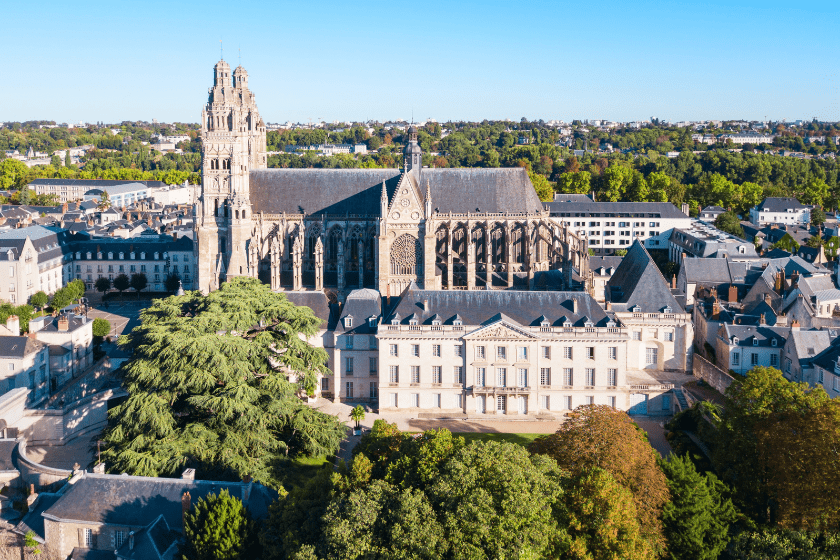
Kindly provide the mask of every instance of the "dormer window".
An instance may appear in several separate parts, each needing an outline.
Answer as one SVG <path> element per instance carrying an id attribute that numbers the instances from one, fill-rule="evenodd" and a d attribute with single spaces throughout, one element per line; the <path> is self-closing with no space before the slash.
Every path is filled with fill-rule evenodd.
<path id="1" fill-rule="evenodd" d="M 120 260 L 124 260 L 125 256 L 123 252 L 120 252 L 119 254 L 119 258 Z"/>
<path id="2" fill-rule="evenodd" d="M 145 252 L 141 252 L 141 260 L 145 260 L 146 259 L 145 254 L 146 256 Z"/>
<path id="3" fill-rule="evenodd" d="M 394 317 L 391 321 L 391 325 L 399 325 L 399 319 L 398 317 Z"/>
<path id="4" fill-rule="evenodd" d="M 78 252 L 76 254 L 76 260 L 81 260 L 81 254 L 82 253 Z"/>
<path id="5" fill-rule="evenodd" d="M 463 324 L 462 320 L 460 319 L 456 319 L 453 321 L 453 325 L 456 326 L 462 326 Z"/>
<path id="6" fill-rule="evenodd" d="M 587 328 L 591 328 L 594 327 L 594 323 L 591 321 L 586 321 L 585 323 L 585 327 Z"/>
<path id="7" fill-rule="evenodd" d="M 753 338 L 753 346 L 758 346 L 759 342 L 757 338 Z"/>
<path id="8" fill-rule="evenodd" d="M 99 252 L 97 254 L 97 259 L 102 260 L 103 258 L 103 253 Z"/>
<path id="9" fill-rule="evenodd" d="M 672 313 L 673 311 L 673 310 L 670 306 L 666 306 L 663 310 L 663 313 L 668 314 Z"/>
<path id="10" fill-rule="evenodd" d="M 771 340 L 771 344 L 773 347 L 777 347 L 778 342 L 775 338 Z"/>
<path id="11" fill-rule="evenodd" d="M 432 321 L 432 325 L 435 326 L 440 326 L 441 324 L 441 323 L 440 319 L 436 319 Z"/>
<path id="12" fill-rule="evenodd" d="M 374 328 L 376 327 L 377 319 L 377 317 L 375 316 L 371 316 L 368 320 L 369 327 Z"/>
<path id="13" fill-rule="evenodd" d="M 546 328 L 550 327 L 550 325 L 549 321 L 545 320 L 543 320 L 542 322 L 541 320 L 540 327 L 542 328 Z"/>
<path id="14" fill-rule="evenodd" d="M 159 254 L 160 253 L 156 252 L 154 254 L 154 260 L 159 260 Z"/>
<path id="15" fill-rule="evenodd" d="M 409 325 L 412 326 L 417 326 L 418 324 L 418 320 L 415 318 L 411 318 L 409 321 Z"/>
<path id="16" fill-rule="evenodd" d="M 351 328 L 353 325 L 353 320 L 352 316 L 348 316 L 344 318 L 345 328 Z"/>
<path id="17" fill-rule="evenodd" d="M 631 308 L 631 312 L 636 313 L 640 313 L 641 311 L 641 310 L 640 306 L 636 305 Z"/>
<path id="18" fill-rule="evenodd" d="M 89 252 L 87 252 L 87 259 L 90 260 L 92 259 L 92 254 Z"/>
<path id="19" fill-rule="evenodd" d="M 135 252 L 131 252 L 130 255 L 130 259 L 133 260 L 135 259 Z"/>
<path id="20" fill-rule="evenodd" d="M 108 254 L 108 258 L 109 260 L 113 260 L 113 252 L 109 252 Z"/>
<path id="21" fill-rule="evenodd" d="M 615 321 L 611 320 L 609 320 L 607 324 L 607 327 L 610 328 L 615 328 L 616 324 Z"/>
<path id="22" fill-rule="evenodd" d="M 737 346 L 739 342 L 739 341 L 738 337 L 733 337 L 732 342 L 733 345 Z"/>

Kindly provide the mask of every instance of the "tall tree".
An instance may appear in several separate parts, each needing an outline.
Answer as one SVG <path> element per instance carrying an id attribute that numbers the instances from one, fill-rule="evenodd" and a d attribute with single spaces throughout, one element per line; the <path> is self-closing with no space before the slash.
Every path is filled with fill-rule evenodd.
<path id="1" fill-rule="evenodd" d="M 126 290 L 130 287 L 130 281 L 129 277 L 125 274 L 120 274 L 113 280 L 113 287 L 119 291 L 121 295 Z"/>
<path id="2" fill-rule="evenodd" d="M 111 289 L 112 284 L 111 280 L 107 277 L 101 276 L 95 281 L 94 285 L 97 291 L 104 293 Z"/>
<path id="3" fill-rule="evenodd" d="M 671 455 L 668 460 L 660 463 L 667 477 L 671 500 L 664 506 L 663 517 L 669 553 L 673 558 L 683 560 L 715 560 L 729 541 L 729 525 L 737 519 L 738 513 L 728 496 L 728 489 L 713 473 L 703 475 L 697 472 L 693 462 L 687 456 L 683 457 Z"/>
<path id="4" fill-rule="evenodd" d="M 274 293 L 256 279 L 236 278 L 205 297 L 197 292 L 158 300 L 141 314 L 141 324 L 119 342 L 133 349 L 133 358 L 124 368 L 128 400 L 112 410 L 105 438 L 108 447 L 105 453 L 114 471 L 147 476 L 173 475 L 188 465 L 196 467 L 204 476 L 241 478 L 244 474 L 274 485 L 271 464 L 278 455 L 326 455 L 336 452 L 346 429 L 338 419 L 311 408 L 301 401 L 299 396 L 314 390 L 319 376 L 328 374 L 326 353 L 305 341 L 316 334 L 320 322 L 307 307 L 296 307 L 281 294 Z"/>
<path id="5" fill-rule="evenodd" d="M 635 425 L 627 414 L 604 405 L 589 405 L 577 408 L 554 434 L 538 438 L 529 446 L 532 452 L 548 455 L 556 460 L 560 468 L 568 470 L 575 476 L 584 470 L 596 467 L 606 470 L 623 486 L 632 491 L 642 534 L 659 554 L 664 551 L 665 543 L 661 521 L 662 509 L 669 499 L 669 493 L 665 476 L 657 463 L 658 454 L 649 444 L 643 431 Z"/>
<path id="6" fill-rule="evenodd" d="M 142 273 L 136 273 L 131 275 L 130 283 L 132 288 L 138 293 L 138 299 L 139 297 L 139 293 L 147 287 L 148 281 L 146 275 Z"/>
<path id="7" fill-rule="evenodd" d="M 730 234 L 740 238 L 744 238 L 744 231 L 739 219 L 732 211 L 722 212 L 716 219 L 714 223 L 717 228 Z"/>

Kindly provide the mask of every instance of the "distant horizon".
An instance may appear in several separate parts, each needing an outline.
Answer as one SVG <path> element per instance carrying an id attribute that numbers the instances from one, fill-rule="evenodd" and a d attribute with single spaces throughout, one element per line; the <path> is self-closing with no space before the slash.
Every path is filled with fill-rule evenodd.
<path id="1" fill-rule="evenodd" d="M 774 39 L 781 33 L 794 33 L 797 22 L 840 21 L 840 5 L 823 1 L 804 3 L 711 0 L 707 3 L 664 6 L 650 1 L 630 5 L 614 1 L 583 5 L 544 0 L 515 4 L 497 0 L 448 2 L 433 0 L 418 7 L 374 0 L 363 7 L 332 1 L 316 4 L 292 2 L 235 6 L 217 0 L 177 3 L 154 1 L 117 5 L 94 0 L 81 6 L 45 0 L 36 12 L 19 2 L 3 11 L 12 25 L 3 31 L 8 49 L 15 45 L 20 54 L 9 56 L 5 67 L 12 84 L 0 91 L 0 121 L 30 121 L 50 112 L 61 122 L 133 121 L 198 122 L 223 42 L 225 60 L 245 67 L 263 119 L 268 122 L 401 120 L 434 118 L 441 122 L 495 120 L 576 120 L 581 115 L 618 122 L 644 121 L 653 116 L 672 122 L 712 120 L 781 121 L 840 121 L 840 93 L 836 61 L 840 58 L 840 42 L 822 38 L 787 46 Z M 37 28 L 38 41 L 32 41 L 32 28 Z"/>

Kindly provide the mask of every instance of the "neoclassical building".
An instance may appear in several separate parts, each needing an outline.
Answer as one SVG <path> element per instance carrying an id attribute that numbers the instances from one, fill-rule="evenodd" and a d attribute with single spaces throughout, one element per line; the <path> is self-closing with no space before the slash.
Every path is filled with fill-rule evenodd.
<path id="1" fill-rule="evenodd" d="M 325 290 L 332 299 L 343 301 L 351 289 L 375 288 L 384 297 L 398 296 L 413 283 L 426 290 L 455 289 L 571 289 L 580 285 L 592 292 L 587 243 L 562 222 L 551 218 L 538 197 L 525 169 L 424 169 L 415 127 L 409 128 L 403 169 L 268 169 L 266 165 L 266 129 L 248 85 L 248 74 L 241 66 L 232 71 L 223 59 L 215 65 L 214 83 L 202 114 L 203 182 L 195 220 L 198 260 L 198 286 L 204 293 L 215 289 L 225 280 L 237 276 L 259 277 L 275 290 Z"/>

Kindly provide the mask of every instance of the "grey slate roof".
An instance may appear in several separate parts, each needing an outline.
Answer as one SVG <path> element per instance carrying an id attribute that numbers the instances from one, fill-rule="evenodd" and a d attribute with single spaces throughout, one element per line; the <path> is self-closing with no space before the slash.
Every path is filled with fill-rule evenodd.
<path id="1" fill-rule="evenodd" d="M 379 216 L 382 184 L 385 180 L 389 203 L 392 199 L 401 176 L 400 169 L 268 169 L 252 171 L 250 175 L 250 196 L 254 212 L 275 213 L 292 213 Z M 421 194 L 425 193 L 427 183 L 430 190 L 433 208 L 444 213 L 488 212 L 537 213 L 543 208 L 524 168 L 494 169 L 422 169 L 419 181 Z"/>
<path id="2" fill-rule="evenodd" d="M 25 534 L 32 529 L 39 541 L 43 543 L 45 539 L 45 526 L 42 514 L 48 509 L 60 498 L 61 494 L 57 493 L 45 493 L 40 493 L 34 509 L 30 512 L 25 514 L 23 518 L 14 529 L 20 534 Z"/>
<path id="3" fill-rule="evenodd" d="M 140 526 L 147 526 L 163 513 L 170 527 L 181 527 L 182 496 L 189 491 L 193 505 L 206 495 L 227 489 L 233 497 L 242 498 L 243 483 L 210 481 L 200 481 L 119 475 L 105 475 L 85 473 L 80 479 L 68 485 L 62 496 L 44 512 L 44 517 L 62 520 Z M 274 492 L 254 482 L 249 499 L 245 503 L 252 515 L 258 519 L 267 516 L 268 507 L 275 496 Z"/>
<path id="4" fill-rule="evenodd" d="M 766 197 L 757 207 L 760 211 L 781 212 L 785 212 L 789 209 L 803 209 L 810 207 L 801 203 L 796 198 L 778 197 Z"/>
<path id="5" fill-rule="evenodd" d="M 117 558 L 128 560 L 160 560 L 173 558 L 180 540 L 179 533 L 169 527 L 164 516 L 160 515 L 149 526 L 135 532 L 135 541 L 133 549 L 130 548 L 131 542 L 127 538 L 123 544 L 115 553 Z"/>
<path id="6" fill-rule="evenodd" d="M 580 215 L 582 217 L 631 217 L 635 214 L 639 214 L 643 217 L 670 218 L 689 218 L 683 212 L 671 203 L 653 202 L 590 202 L 548 202 L 542 203 L 550 212 L 552 216 L 565 216 L 572 217 Z"/>
<path id="7" fill-rule="evenodd" d="M 620 256 L 591 256 L 589 259 L 589 269 L 596 272 L 602 269 L 607 269 L 611 268 L 616 269 L 624 258 Z"/>
<path id="8" fill-rule="evenodd" d="M 584 194 L 560 193 L 556 193 L 553 198 L 553 202 L 592 202 L 592 198 L 588 195 Z"/>
<path id="9" fill-rule="evenodd" d="M 35 179 L 28 184 L 31 187 L 35 185 L 60 186 L 62 185 L 73 186 L 80 186 L 88 189 L 99 188 L 115 187 L 126 184 L 139 183 L 147 187 L 160 187 L 167 186 L 166 182 L 158 181 L 133 181 L 111 180 L 94 180 L 72 179 L 57 179 L 44 178 L 40 179 Z"/>
<path id="10" fill-rule="evenodd" d="M 783 347 L 791 330 L 789 327 L 777 327 L 738 325 L 726 324 L 724 327 L 728 343 L 731 345 L 734 337 L 738 337 L 738 342 L 737 346 L 750 347 L 772 347 L 771 340 L 776 340 L 777 348 Z M 758 340 L 758 345 L 754 344 L 753 340 Z"/>
<path id="11" fill-rule="evenodd" d="M 801 365 L 812 361 L 820 354 L 830 346 L 832 340 L 828 330 L 795 330 L 790 332 L 790 338 Z"/>
<path id="12" fill-rule="evenodd" d="M 369 326 L 368 319 L 372 316 L 379 318 L 382 312 L 381 298 L 378 291 L 370 289 L 356 289 L 349 294 L 341 311 L 340 317 L 335 327 L 336 332 L 352 332 L 358 334 L 374 334 L 378 331 L 376 325 L 372 328 Z M 351 328 L 347 329 L 345 326 L 345 317 L 352 316 L 353 320 Z"/>
<path id="13" fill-rule="evenodd" d="M 642 312 L 653 313 L 661 313 L 664 308 L 669 307 L 676 313 L 683 313 L 684 309 L 672 294 L 668 284 L 644 246 L 636 239 L 615 273 L 607 283 L 610 299 L 614 311 L 627 311 L 636 306 L 640 307 Z"/>
<path id="14" fill-rule="evenodd" d="M 696 283 L 716 284 L 718 285 L 731 283 L 730 268 L 726 259 L 704 258 L 687 258 L 681 263 L 685 270 L 685 275 L 687 282 Z"/>
<path id="15" fill-rule="evenodd" d="M 304 306 L 310 308 L 313 312 L 315 316 L 322 320 L 320 328 L 327 329 L 329 324 L 331 324 L 331 317 L 332 311 L 327 297 L 325 293 L 321 291 L 302 291 L 298 292 L 290 291 L 282 292 L 289 301 L 298 306 Z"/>
<path id="16" fill-rule="evenodd" d="M 588 318 L 597 326 L 606 326 L 609 319 L 605 312 L 591 296 L 584 292 L 523 291 L 503 290 L 476 291 L 458 290 L 422 290 L 413 284 L 404 293 L 395 306 L 387 312 L 385 322 L 389 324 L 397 314 L 401 324 L 407 324 L 410 316 L 415 315 L 419 324 L 431 324 L 434 315 L 439 316 L 443 324 L 451 325 L 458 315 L 464 325 L 481 325 L 493 320 L 498 314 L 504 314 L 511 323 L 527 326 L 539 326 L 543 315 L 554 326 L 561 326 L 566 319 L 575 326 L 583 326 Z M 577 304 L 577 313 L 573 311 L 575 300 Z M 424 309 L 424 301 L 428 301 L 428 309 Z"/>
<path id="17" fill-rule="evenodd" d="M 9 358 L 21 359 L 25 356 L 38 351 L 46 345 L 29 337 L 21 336 L 0 336 L 0 357 Z"/>

